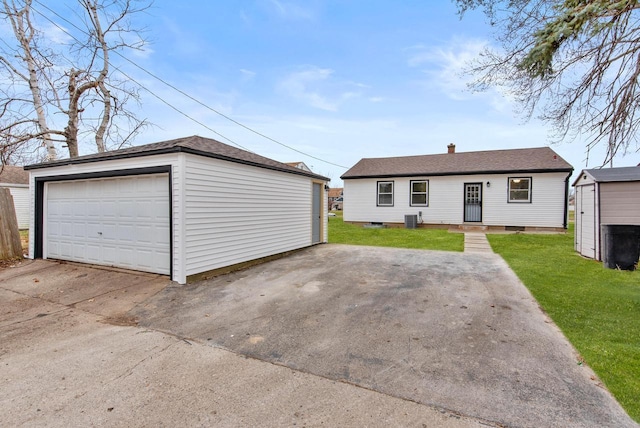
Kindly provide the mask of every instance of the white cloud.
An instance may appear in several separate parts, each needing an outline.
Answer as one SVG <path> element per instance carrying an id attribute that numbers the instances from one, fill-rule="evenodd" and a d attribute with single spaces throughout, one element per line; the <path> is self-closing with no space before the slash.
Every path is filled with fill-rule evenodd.
<path id="1" fill-rule="evenodd" d="M 69 30 L 64 27 L 60 25 L 55 25 L 51 23 L 44 23 L 42 30 L 48 40 L 54 44 L 58 44 L 59 45 L 64 44 L 68 44 L 73 42 L 73 37 L 69 34 Z"/>
<path id="2" fill-rule="evenodd" d="M 276 0 L 268 0 L 271 6 L 282 19 L 291 20 L 309 20 L 314 18 L 315 14 L 312 10 L 307 7 L 302 6 L 293 2 L 288 2 Z"/>
<path id="3" fill-rule="evenodd" d="M 423 45 L 417 45 L 406 49 L 410 53 L 407 63 L 410 67 L 420 67 L 422 72 L 427 75 L 429 79 L 423 83 L 429 86 L 435 86 L 450 98 L 460 100 L 471 96 L 467 89 L 467 84 L 471 81 L 471 77 L 464 74 L 464 70 L 468 67 L 470 62 L 480 54 L 488 45 L 487 41 L 472 39 L 454 39 L 444 46 L 427 47 Z"/>
<path id="4" fill-rule="evenodd" d="M 249 81 L 254 79 L 257 73 L 253 71 L 245 69 L 240 69 L 241 77 L 243 81 Z"/>
<path id="5" fill-rule="evenodd" d="M 342 82 L 333 78 L 334 71 L 331 69 L 312 66 L 308 66 L 298 71 L 292 72 L 282 80 L 278 86 L 281 91 L 287 95 L 312 107 L 327 111 L 337 111 L 340 105 L 346 101 L 351 99 L 358 98 L 361 94 L 357 91 L 352 91 L 353 87 L 359 87 L 348 82 Z"/>
<path id="6" fill-rule="evenodd" d="M 476 39 L 454 38 L 444 45 L 428 47 L 424 45 L 416 45 L 404 50 L 408 52 L 407 65 L 412 68 L 417 68 L 426 78 L 419 79 L 418 84 L 429 90 L 436 89 L 450 99 L 457 101 L 464 101 L 472 99 L 483 100 L 491 107 L 493 111 L 501 115 L 512 116 L 515 104 L 513 95 L 499 88 L 490 88 L 482 92 L 472 92 L 468 86 L 475 77 L 465 72 L 479 55 L 490 46 L 486 40 Z"/>

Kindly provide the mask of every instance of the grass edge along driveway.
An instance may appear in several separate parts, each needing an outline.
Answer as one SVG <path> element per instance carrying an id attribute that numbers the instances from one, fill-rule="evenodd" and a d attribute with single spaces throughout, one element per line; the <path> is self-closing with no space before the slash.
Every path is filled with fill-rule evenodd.
<path id="1" fill-rule="evenodd" d="M 557 235 L 525 234 L 487 235 L 494 252 L 500 254 L 530 291 L 542 308 L 556 324 L 627 412 L 635 421 L 640 422 L 640 330 L 640 271 L 631 272 L 607 269 L 599 262 L 581 257 L 573 248 L 574 229 L 572 223 L 567 234 Z"/>

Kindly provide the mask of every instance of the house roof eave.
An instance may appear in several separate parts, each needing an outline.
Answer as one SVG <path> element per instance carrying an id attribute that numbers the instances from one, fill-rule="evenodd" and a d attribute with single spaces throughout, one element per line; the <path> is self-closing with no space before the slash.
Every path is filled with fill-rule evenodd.
<path id="1" fill-rule="evenodd" d="M 461 172 L 451 172 L 431 173 L 427 172 L 421 173 L 399 174 L 370 175 L 342 176 L 340 178 L 344 180 L 355 179 L 389 178 L 429 177 L 446 176 L 494 175 L 526 174 L 529 173 L 555 173 L 564 172 L 569 173 L 573 172 L 573 168 L 559 168 L 557 169 L 529 169 L 507 170 L 491 170 L 483 171 Z"/>

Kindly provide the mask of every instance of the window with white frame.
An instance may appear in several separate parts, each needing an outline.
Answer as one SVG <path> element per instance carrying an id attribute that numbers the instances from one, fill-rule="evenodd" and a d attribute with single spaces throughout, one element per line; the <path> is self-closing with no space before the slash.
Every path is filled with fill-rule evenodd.
<path id="1" fill-rule="evenodd" d="M 411 180 L 410 183 L 410 206 L 428 206 L 428 180 Z"/>
<path id="2" fill-rule="evenodd" d="M 392 181 L 378 181 L 377 184 L 377 206 L 393 206 L 394 202 L 393 192 L 394 182 Z"/>
<path id="3" fill-rule="evenodd" d="M 532 181 L 531 177 L 508 177 L 508 183 L 509 187 L 508 202 L 512 203 L 527 203 L 531 202 L 531 187 Z"/>

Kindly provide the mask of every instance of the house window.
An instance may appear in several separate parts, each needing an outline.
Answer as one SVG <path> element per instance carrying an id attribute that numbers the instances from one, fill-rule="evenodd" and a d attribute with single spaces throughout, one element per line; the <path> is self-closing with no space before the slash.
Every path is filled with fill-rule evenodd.
<path id="1" fill-rule="evenodd" d="M 410 189 L 411 193 L 410 198 L 410 206 L 428 206 L 428 180 L 423 180 L 419 181 L 410 181 Z"/>
<path id="2" fill-rule="evenodd" d="M 393 200 L 393 191 L 394 181 L 381 181 L 377 183 L 377 206 L 393 206 L 394 201 Z"/>
<path id="3" fill-rule="evenodd" d="M 531 202 L 531 183 L 532 181 L 530 177 L 511 177 L 508 179 L 509 185 L 509 189 L 508 202 L 523 203 Z"/>

